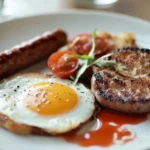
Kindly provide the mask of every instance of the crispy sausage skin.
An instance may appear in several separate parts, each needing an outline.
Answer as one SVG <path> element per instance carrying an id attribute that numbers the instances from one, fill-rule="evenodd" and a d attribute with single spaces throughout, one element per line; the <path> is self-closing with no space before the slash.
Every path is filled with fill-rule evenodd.
<path id="1" fill-rule="evenodd" d="M 28 41 L 14 47 L 1 53 L 0 54 L 0 78 L 2 78 L 12 74 L 33 64 L 42 60 L 47 57 L 52 53 L 54 52 L 62 46 L 66 44 L 67 40 L 67 36 L 65 32 L 62 30 L 60 29 L 52 31 L 48 32 L 47 32 L 40 36 L 38 36 Z"/>

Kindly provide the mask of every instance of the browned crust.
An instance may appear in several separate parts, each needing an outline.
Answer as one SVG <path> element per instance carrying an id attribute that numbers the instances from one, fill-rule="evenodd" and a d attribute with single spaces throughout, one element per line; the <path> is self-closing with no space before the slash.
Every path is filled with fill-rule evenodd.
<path id="1" fill-rule="evenodd" d="M 94 115 L 89 118 L 88 120 L 83 123 L 81 123 L 78 127 L 74 129 L 69 129 L 71 130 L 64 133 L 49 133 L 45 131 L 40 128 L 32 126 L 29 126 L 24 124 L 20 124 L 12 120 L 8 117 L 6 115 L 0 114 L 0 126 L 9 131 L 15 134 L 28 135 L 36 135 L 51 136 L 57 136 L 62 135 L 67 133 L 76 131 L 80 129 L 83 125 L 89 122 L 94 119 L 96 115 L 97 115 L 99 111 L 99 107 L 97 105 L 98 109 L 95 109 Z"/>
<path id="2" fill-rule="evenodd" d="M 109 46 L 109 51 L 103 52 L 100 56 L 96 57 L 98 58 L 104 55 L 105 54 L 112 52 L 118 49 L 123 48 L 129 47 L 136 48 L 137 46 L 135 37 L 133 33 L 129 32 L 116 33 L 112 34 L 114 33 L 109 33 L 105 31 L 103 32 L 98 32 L 97 35 L 105 39 L 106 43 L 107 42 Z M 87 80 L 91 79 L 92 75 L 93 75 L 93 71 L 91 70 L 95 70 L 98 68 L 94 67 L 89 67 L 82 76 L 83 80 L 85 79 Z"/>
<path id="3" fill-rule="evenodd" d="M 5 115 L 0 113 L 0 126 L 16 134 L 24 134 L 22 135 L 35 134 L 42 135 L 47 134 L 47 133 L 43 131 L 39 128 L 30 126 L 29 125 L 21 124 L 18 123 L 13 120 L 10 119 L 10 118 Z M 46 74 L 31 72 L 30 73 L 26 73 L 22 74 L 19 73 L 4 79 L 0 81 L 0 83 L 5 82 L 3 81 L 7 81 L 16 77 L 19 76 L 30 77 L 28 76 L 35 78 L 35 77 L 38 78 L 50 78 L 51 76 Z"/>
<path id="4" fill-rule="evenodd" d="M 102 78 L 100 79 L 96 79 L 99 75 L 99 73 L 95 73 L 92 80 L 92 91 L 95 96 L 97 100 L 102 106 L 115 110 L 128 113 L 145 113 L 150 112 L 150 98 L 145 98 L 146 94 L 144 97 L 144 89 L 147 88 L 148 85 L 143 83 L 138 83 L 142 81 L 139 81 L 135 80 L 136 87 L 135 85 L 132 85 L 132 81 L 128 80 L 128 85 L 122 80 L 117 79 L 117 81 L 109 80 L 105 78 L 105 80 L 103 77 L 105 76 L 101 76 Z M 128 91 L 128 89 L 134 90 L 138 89 L 141 93 L 134 95 L 134 91 L 133 94 Z M 113 89 L 118 86 L 120 89 L 120 91 L 118 88 L 117 90 L 113 90 Z M 121 90 L 121 88 L 126 90 Z M 118 90 L 119 90 L 119 92 L 117 91 Z M 100 73 L 102 73 L 101 71 Z M 106 71 L 105 73 L 107 73 Z M 140 89 L 139 87 L 140 85 Z M 107 88 L 104 88 L 105 87 Z M 121 94 L 118 94 L 119 93 Z"/>
<path id="5" fill-rule="evenodd" d="M 150 71 L 150 65 L 148 65 L 150 61 L 150 50 L 146 49 L 130 48 L 124 48 L 116 51 L 110 56 L 106 59 L 110 60 L 114 60 L 118 63 L 125 65 L 128 69 L 119 71 L 112 67 L 105 68 L 97 67 L 94 69 L 95 73 L 92 78 L 92 84 L 91 88 L 97 100 L 102 106 L 116 110 L 124 112 L 133 113 L 143 113 L 150 112 L 150 77 L 149 79 L 150 75 L 149 69 Z"/>
<path id="6" fill-rule="evenodd" d="M 23 135 L 30 134 L 32 132 L 32 128 L 33 127 L 22 124 L 19 124 L 10 119 L 6 116 L 2 114 L 0 114 L 0 126 L 3 127 L 11 132 L 15 133 L 16 134 L 25 134 Z"/>
<path id="7" fill-rule="evenodd" d="M 67 134 L 65 133 L 48 133 L 40 128 L 32 126 L 29 126 L 24 124 L 20 124 L 12 120 L 8 117 L 6 115 L 0 114 L 0 126 L 15 134 L 28 135 L 36 135 L 51 136 L 55 136 L 53 135 L 58 136 L 63 134 Z M 96 103 L 95 102 L 95 106 L 96 108 L 93 114 L 88 120 L 83 123 L 81 123 L 78 127 L 67 132 L 67 133 L 76 131 L 80 129 L 83 125 L 89 122 L 94 119 L 97 115 L 99 113 L 100 109 Z"/>
<path id="8" fill-rule="evenodd" d="M 142 78 L 132 79 L 123 77 L 123 78 L 120 77 L 115 74 L 111 75 L 112 71 L 109 71 L 105 70 L 94 74 L 95 82 L 95 87 L 102 87 L 98 89 L 98 91 L 99 95 L 105 99 L 106 99 L 109 101 L 119 101 L 123 103 L 130 102 L 140 102 L 144 103 L 150 101 L 150 98 L 145 98 L 146 94 L 148 94 L 145 90 L 146 88 L 149 89 L 150 83 L 150 82 L 145 79 L 146 78 Z M 114 89 L 120 91 L 120 94 L 116 93 Z M 136 94 L 138 95 L 135 95 L 137 90 L 137 89 L 141 92 Z M 131 90 L 131 92 L 127 91 L 130 90 Z"/>
<path id="9" fill-rule="evenodd" d="M 103 38 L 107 41 L 110 46 L 110 51 L 117 50 L 115 49 L 126 47 L 137 47 L 137 46 L 134 34 L 130 32 L 114 33 L 110 33 L 103 31 L 105 32 L 98 32 L 98 36 L 102 37 Z"/>
<path id="10" fill-rule="evenodd" d="M 42 60 L 46 58 L 52 53 L 65 44 L 66 44 L 67 39 L 67 35 L 66 34 L 63 30 L 58 29 L 50 32 L 48 32 L 40 36 L 28 41 L 27 42 L 20 45 L 14 47 L 8 50 L 1 53 L 0 54 L 0 70 L 1 70 L 0 74 L 0 78 L 2 78 L 12 74 L 33 64 Z"/>
<path id="11" fill-rule="evenodd" d="M 30 135 L 28 134 L 39 135 L 43 135 L 47 136 L 56 135 L 54 136 L 60 135 L 65 133 L 57 133 L 53 132 L 49 133 L 40 128 L 36 127 L 23 124 L 18 123 L 11 119 L 7 116 L 3 114 L 0 113 L 0 126 L 8 130 L 9 131 L 14 133 L 17 134 Z M 22 74 L 19 73 L 2 80 L 0 82 L 1 83 L 5 81 L 7 81 L 16 77 L 19 76 L 38 78 L 50 78 L 51 76 L 51 75 L 39 73 L 31 72 L 30 73 L 26 73 Z M 72 128 L 73 129 L 69 129 L 71 130 L 66 132 L 68 132 L 80 129 L 82 126 L 83 125 L 88 122 L 92 120 L 97 114 L 99 110 L 99 109 L 95 103 L 95 107 L 97 107 L 94 112 L 92 116 L 86 121 L 82 123 L 76 128 L 74 129 L 73 125 Z"/>

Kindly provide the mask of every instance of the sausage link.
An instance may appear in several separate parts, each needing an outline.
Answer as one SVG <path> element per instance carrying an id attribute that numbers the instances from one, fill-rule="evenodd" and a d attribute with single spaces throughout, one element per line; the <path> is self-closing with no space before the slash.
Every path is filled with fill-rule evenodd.
<path id="1" fill-rule="evenodd" d="M 14 47 L 1 53 L 0 54 L 0 78 L 3 78 L 16 72 L 27 67 L 44 59 L 47 58 L 50 54 L 54 52 L 62 46 L 66 44 L 67 40 L 67 36 L 65 32 L 62 30 L 58 29 L 53 31 L 47 32 L 40 36 L 38 36 L 28 41 Z"/>

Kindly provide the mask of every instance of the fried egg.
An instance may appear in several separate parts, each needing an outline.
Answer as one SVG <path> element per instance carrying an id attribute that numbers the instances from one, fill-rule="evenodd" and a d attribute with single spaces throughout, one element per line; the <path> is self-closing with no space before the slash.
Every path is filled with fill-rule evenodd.
<path id="1" fill-rule="evenodd" d="M 54 134 L 64 133 L 72 130 L 78 127 L 83 123 L 87 121 L 93 114 L 95 107 L 95 101 L 94 97 L 90 91 L 82 84 L 74 85 L 72 81 L 48 76 L 32 74 L 26 74 L 17 76 L 5 81 L 0 84 L 0 114 L 5 115 L 17 123 L 23 124 L 39 128 L 49 133 L 56 133 Z"/>

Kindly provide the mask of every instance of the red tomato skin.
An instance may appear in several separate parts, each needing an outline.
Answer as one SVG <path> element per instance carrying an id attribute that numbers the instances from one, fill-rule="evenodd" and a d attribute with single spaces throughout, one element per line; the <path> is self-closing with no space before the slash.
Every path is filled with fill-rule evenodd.
<path id="1" fill-rule="evenodd" d="M 81 38 L 72 46 L 71 50 L 72 48 L 72 51 L 76 53 L 81 55 L 86 54 L 88 54 L 90 51 L 92 47 L 92 34 L 88 33 L 82 33 L 77 35 L 69 42 L 73 42 L 77 37 Z M 109 45 L 106 40 L 99 36 L 97 36 L 96 39 L 96 45 L 95 56 L 101 56 L 103 54 L 107 53 L 110 49 Z"/>
<path id="2" fill-rule="evenodd" d="M 55 53 L 54 53 L 49 57 L 48 61 L 47 65 L 48 63 L 48 67 L 51 72 L 56 76 L 62 78 L 67 78 L 76 73 L 79 67 L 78 59 L 74 57 L 72 57 L 68 58 L 67 62 L 64 58 L 64 55 L 67 54 L 73 54 L 73 52 L 69 50 L 65 50 L 67 51 L 59 51 Z"/>

